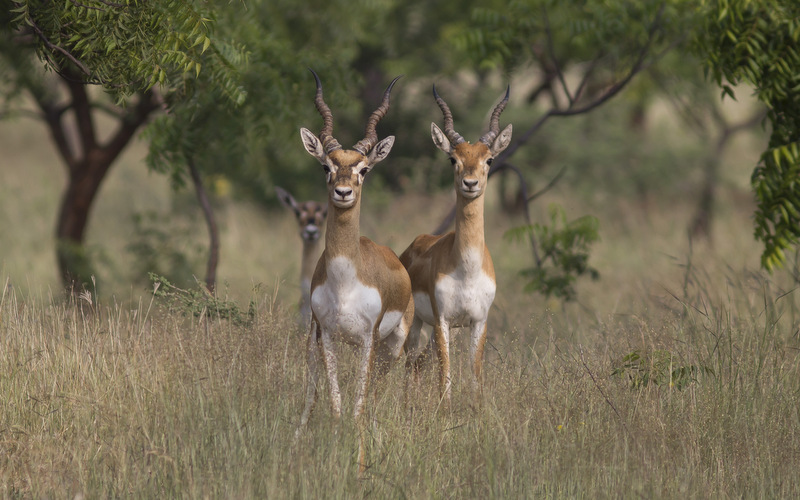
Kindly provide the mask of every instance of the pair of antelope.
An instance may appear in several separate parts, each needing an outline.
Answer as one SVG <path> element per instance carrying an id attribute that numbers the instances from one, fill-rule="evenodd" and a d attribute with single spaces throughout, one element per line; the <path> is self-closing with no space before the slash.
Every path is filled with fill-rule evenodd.
<path id="1" fill-rule="evenodd" d="M 392 135 L 378 141 L 376 125 L 388 110 L 391 90 L 398 78 L 394 79 L 384 93 L 382 103 L 368 118 L 365 137 L 349 150 L 343 148 L 333 136 L 333 115 L 323 99 L 322 85 L 315 72 L 316 87 L 315 105 L 323 120 L 323 127 L 318 137 L 304 127 L 300 130 L 304 148 L 321 163 L 327 178 L 328 201 L 327 210 L 317 205 L 299 204 L 285 191 L 279 190 L 281 200 L 294 210 L 303 229 L 305 245 L 303 269 L 311 269 L 305 256 L 318 238 L 318 228 L 328 210 L 324 250 L 316 265 L 307 294 L 303 291 L 303 300 L 309 300 L 311 325 L 307 348 L 309 379 L 299 432 L 307 423 L 315 404 L 321 365 L 327 370 L 333 415 L 338 418 L 341 414 L 341 395 L 338 383 L 337 362 L 333 341 L 338 340 L 355 346 L 358 352 L 358 368 L 354 414 L 359 430 L 359 473 L 364 471 L 364 410 L 370 378 L 376 380 L 386 373 L 404 349 L 408 356 L 406 364 L 409 373 L 418 371 L 420 358 L 426 348 L 435 347 L 439 365 L 441 397 L 449 404 L 451 396 L 449 351 L 451 327 L 471 328 L 470 352 L 473 394 L 480 398 L 480 379 L 488 313 L 494 298 L 496 287 L 493 263 L 484 239 L 484 197 L 491 162 L 510 142 L 512 126 L 499 131 L 499 117 L 508 102 L 508 92 L 491 114 L 489 130 L 475 145 L 467 142 L 454 130 L 452 114 L 444 100 L 433 90 L 435 99 L 444 116 L 444 131 L 432 123 L 431 131 L 434 144 L 448 155 L 454 167 L 457 202 L 455 230 L 442 236 L 420 235 L 398 258 L 392 250 L 361 236 L 359 228 L 362 184 L 367 173 L 389 154 L 395 139 Z M 433 334 L 428 347 L 421 345 L 421 328 L 424 322 L 433 326 Z"/>

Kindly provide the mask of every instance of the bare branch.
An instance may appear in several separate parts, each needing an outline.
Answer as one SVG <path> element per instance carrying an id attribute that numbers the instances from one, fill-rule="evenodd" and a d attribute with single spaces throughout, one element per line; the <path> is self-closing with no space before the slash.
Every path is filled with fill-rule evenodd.
<path id="1" fill-rule="evenodd" d="M 605 92 L 591 102 L 576 108 L 573 103 L 565 109 L 554 107 L 541 116 L 537 122 L 527 130 L 502 153 L 495 160 L 489 174 L 490 176 L 501 167 L 503 163 L 515 153 L 519 148 L 527 143 L 531 138 L 551 116 L 573 116 L 589 112 L 597 108 L 615 96 L 626 87 L 635 76 L 645 68 L 645 61 L 650 51 L 664 7 L 663 3 L 649 28 L 647 41 L 640 49 L 636 60 L 624 78 L 607 88 Z M 587 79 L 587 75 L 593 71 L 597 60 L 596 58 L 585 75 L 580 87 L 584 86 Z M 660 58 L 664 53 L 660 53 L 656 58 Z"/>
<path id="2" fill-rule="evenodd" d="M 574 103 L 574 99 L 570 92 L 569 88 L 567 84 L 562 70 L 557 57 L 556 56 L 551 27 L 547 13 L 546 5 L 542 5 L 542 12 L 547 40 L 547 47 L 549 55 L 554 64 L 557 77 L 566 96 L 571 107 Z"/>
<path id="3" fill-rule="evenodd" d="M 537 198 L 544 194 L 557 184 L 563 176 L 566 171 L 566 167 L 563 167 L 549 183 L 543 188 L 537 192 L 526 198 L 526 205 L 533 201 Z"/>
<path id="4" fill-rule="evenodd" d="M 200 174 L 195 164 L 193 156 L 190 154 L 186 156 L 187 164 L 193 183 L 199 204 L 200 204 L 208 229 L 210 241 L 209 244 L 209 254 L 207 262 L 205 279 L 207 288 L 212 295 L 215 291 L 216 283 L 216 275 L 219 258 L 219 251 L 220 247 L 218 226 L 217 225 L 215 215 L 208 196 L 203 184 Z"/>
<path id="5" fill-rule="evenodd" d="M 528 190 L 527 183 L 520 169 L 506 162 L 501 168 L 503 170 L 508 169 L 514 172 L 517 176 L 520 186 L 520 190 L 523 197 L 526 201 L 523 206 L 523 212 L 526 223 L 528 226 L 532 226 L 532 220 L 530 215 L 529 204 L 527 203 L 528 197 Z M 529 232 L 529 237 L 533 254 L 534 260 L 538 266 L 541 266 L 541 259 L 539 255 L 537 242 L 533 232 Z"/>

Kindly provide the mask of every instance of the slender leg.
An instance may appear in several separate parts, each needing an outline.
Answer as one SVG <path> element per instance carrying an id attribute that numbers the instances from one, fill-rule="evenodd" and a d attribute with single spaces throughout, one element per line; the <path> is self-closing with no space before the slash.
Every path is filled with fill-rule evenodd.
<path id="1" fill-rule="evenodd" d="M 486 338 L 486 320 L 474 324 L 472 332 L 470 346 L 470 358 L 472 361 L 472 392 L 476 408 L 481 406 L 482 400 L 482 378 L 481 380 L 484 349 Z"/>
<path id="2" fill-rule="evenodd" d="M 366 419 L 364 413 L 365 405 L 368 393 L 368 388 L 371 368 L 374 361 L 375 350 L 373 347 L 373 338 L 366 340 L 363 346 L 359 349 L 360 355 L 354 411 L 354 416 L 356 421 L 359 434 L 358 467 L 358 474 L 360 478 L 366 469 Z"/>
<path id="3" fill-rule="evenodd" d="M 420 358 L 423 354 L 424 347 L 420 347 L 421 341 L 421 331 L 423 324 L 422 320 L 415 316 L 410 327 L 408 335 L 404 344 L 404 350 L 407 356 L 405 364 L 406 370 L 406 406 L 408 406 L 410 396 L 409 394 L 412 384 L 416 387 L 419 382 L 420 372 Z"/>
<path id="4" fill-rule="evenodd" d="M 433 335 L 436 343 L 438 362 L 439 360 L 440 378 L 440 395 L 447 406 L 451 401 L 451 382 L 449 352 L 449 325 L 439 317 L 435 326 Z"/>
<path id="5" fill-rule="evenodd" d="M 338 382 L 337 365 L 337 360 L 334 346 L 329 332 L 322 331 L 321 334 L 323 357 L 327 371 L 330 391 L 332 412 L 335 418 L 339 419 L 341 415 L 341 395 Z"/>
<path id="6" fill-rule="evenodd" d="M 359 364 L 358 368 L 356 394 L 354 409 L 354 416 L 357 418 L 363 414 L 364 410 L 372 365 L 374 361 L 375 350 L 373 347 L 373 341 L 369 338 L 359 349 Z"/>

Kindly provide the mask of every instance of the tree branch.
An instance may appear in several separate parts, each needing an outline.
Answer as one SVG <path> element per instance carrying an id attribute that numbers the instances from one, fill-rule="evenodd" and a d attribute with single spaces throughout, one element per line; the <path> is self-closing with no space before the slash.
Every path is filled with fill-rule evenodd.
<path id="1" fill-rule="evenodd" d="M 147 120 L 153 111 L 159 109 L 159 105 L 151 91 L 147 91 L 139 94 L 139 99 L 135 106 L 127 109 L 129 110 L 122 119 L 120 127 L 104 148 L 111 154 L 118 155 L 127 144 L 136 132 Z"/>
<path id="2" fill-rule="evenodd" d="M 96 148 L 97 144 L 96 135 L 89 97 L 88 97 L 85 86 L 68 79 L 64 79 L 69 90 L 72 100 L 71 107 L 75 115 L 79 137 L 83 150 L 84 157 L 88 155 L 90 151 Z"/>
<path id="3" fill-rule="evenodd" d="M 553 62 L 555 69 L 557 78 L 568 100 L 570 106 L 574 105 L 574 100 L 571 94 L 560 65 L 555 53 L 555 49 L 553 41 L 552 31 L 547 12 L 546 5 L 542 5 L 542 13 L 544 21 L 547 43 L 548 54 Z"/>
<path id="4" fill-rule="evenodd" d="M 648 37 L 647 41 L 638 52 L 636 60 L 624 78 L 606 89 L 606 91 L 597 98 L 583 106 L 576 107 L 573 101 L 565 110 L 554 107 L 549 110 L 503 152 L 495 160 L 489 172 L 489 176 L 501 168 L 504 162 L 508 160 L 519 148 L 527 143 L 531 138 L 551 116 L 572 116 L 587 113 L 597 108 L 618 94 L 638 73 L 644 69 L 644 64 L 653 42 L 658 24 L 664 9 L 664 4 L 662 4 L 653 21 L 648 31 Z M 589 74 L 593 71 L 599 57 L 593 61 L 579 88 L 584 86 Z"/>
<path id="5" fill-rule="evenodd" d="M 85 74 L 88 76 L 92 75 L 89 69 L 67 50 L 50 42 L 48 38 L 37 24 L 29 16 L 27 20 L 36 34 L 48 48 L 52 51 L 60 53 L 77 67 Z M 59 68 L 59 66 L 54 64 L 53 68 Z"/>
<path id="6" fill-rule="evenodd" d="M 203 185 L 201 177 L 192 156 L 188 155 L 186 158 L 188 167 L 195 189 L 198 200 L 208 227 L 210 241 L 209 248 L 209 253 L 206 270 L 206 285 L 209 291 L 213 294 L 215 290 L 216 280 L 216 272 L 219 259 L 219 233 L 218 228 L 212 207 L 205 189 Z"/>

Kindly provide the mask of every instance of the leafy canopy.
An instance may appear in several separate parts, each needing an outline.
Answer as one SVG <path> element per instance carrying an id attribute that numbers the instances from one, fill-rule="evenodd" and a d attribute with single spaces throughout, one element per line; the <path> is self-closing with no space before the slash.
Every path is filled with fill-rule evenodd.
<path id="1" fill-rule="evenodd" d="M 768 148 L 761 156 L 751 178 L 757 201 L 755 217 L 755 235 L 765 246 L 761 259 L 763 267 L 771 271 L 785 262 L 784 250 L 797 245 L 800 240 L 800 127 L 800 23 L 800 3 L 780 0 L 708 0 L 703 2 L 705 10 L 705 25 L 697 40 L 697 50 L 705 56 L 710 76 L 723 88 L 723 94 L 734 97 L 732 86 L 742 83 L 752 86 L 756 97 L 768 107 L 767 119 L 772 127 Z"/>
<path id="2" fill-rule="evenodd" d="M 71 80 L 100 85 L 120 102 L 135 93 L 149 90 L 157 85 L 167 94 L 177 93 L 184 95 L 191 92 L 191 79 L 199 77 L 203 67 L 216 82 L 220 90 L 232 103 L 241 104 L 246 96 L 238 82 L 236 67 L 245 57 L 242 48 L 225 44 L 213 38 L 214 18 L 211 2 L 167 0 L 157 2 L 130 0 L 109 1 L 105 0 L 68 0 L 57 4 L 32 0 L 2 0 L 10 18 L 8 25 L 15 37 L 27 37 L 33 42 L 36 53 L 48 68 Z"/>

